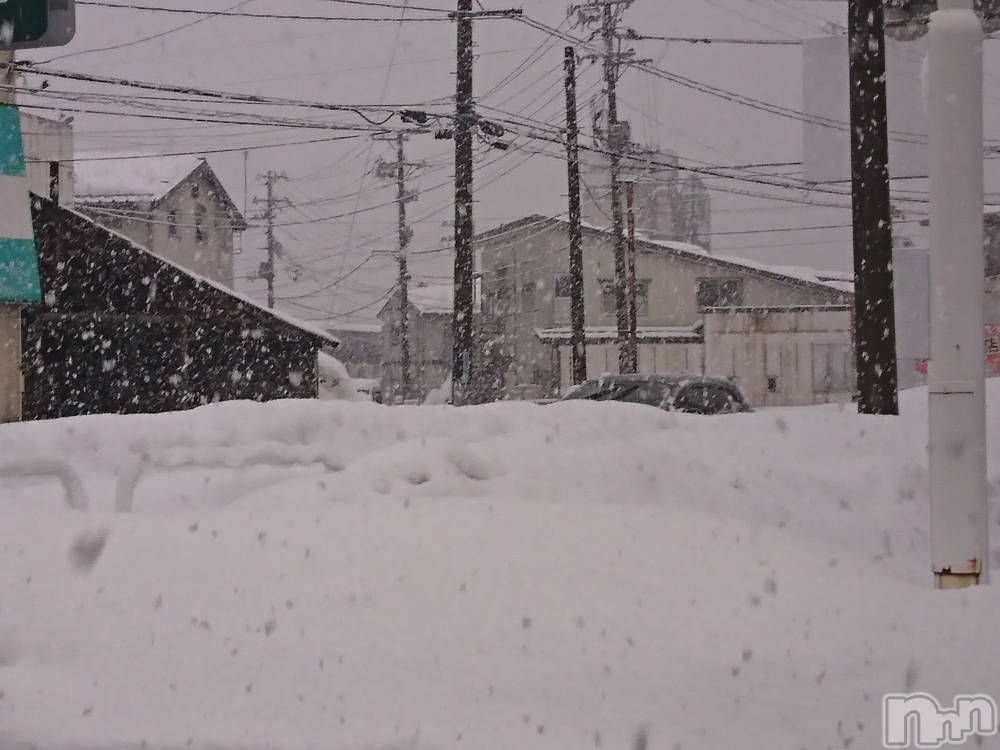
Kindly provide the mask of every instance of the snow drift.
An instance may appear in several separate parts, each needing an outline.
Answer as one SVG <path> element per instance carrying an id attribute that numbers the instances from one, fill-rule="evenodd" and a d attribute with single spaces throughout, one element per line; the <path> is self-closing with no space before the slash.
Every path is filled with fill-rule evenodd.
<path id="1" fill-rule="evenodd" d="M 225 403 L 182 414 L 141 417 L 98 417 L 0 427 L 0 454 L 6 467 L 40 458 L 86 487 L 87 511 L 71 509 L 58 473 L 0 473 L 0 748 L 150 748 L 627 748 L 639 726 L 649 726 L 651 747 L 669 750 L 879 748 L 880 702 L 884 692 L 927 690 L 949 703 L 956 693 L 1000 693 L 1000 654 L 990 645 L 1000 608 L 996 587 L 948 594 L 931 590 L 927 548 L 925 392 L 910 392 L 901 418 L 862 417 L 837 405 L 704 419 L 617 404 L 504 404 L 466 409 L 333 402 Z M 147 462 L 132 484 L 128 512 L 114 513 L 121 480 L 139 461 Z M 991 383 L 990 424 L 1000 424 L 1000 391 Z M 1000 487 L 994 443 L 991 480 L 994 501 Z"/>

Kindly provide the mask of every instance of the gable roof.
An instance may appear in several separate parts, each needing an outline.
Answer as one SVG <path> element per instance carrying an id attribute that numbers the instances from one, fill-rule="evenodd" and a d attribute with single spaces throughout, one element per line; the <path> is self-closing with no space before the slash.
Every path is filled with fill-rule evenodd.
<path id="1" fill-rule="evenodd" d="M 408 291 L 409 301 L 417 311 L 423 314 L 452 314 L 454 306 L 454 284 L 437 284 L 421 286 L 411 286 Z"/>
<path id="2" fill-rule="evenodd" d="M 227 303 L 241 309 L 259 318 L 270 318 L 284 326 L 295 329 L 300 333 L 316 340 L 318 344 L 337 348 L 341 342 L 337 337 L 319 327 L 307 323 L 279 310 L 267 308 L 246 295 L 238 293 L 220 283 L 186 269 L 138 244 L 133 240 L 102 225 L 83 213 L 55 205 L 49 200 L 33 195 L 33 209 L 36 237 L 44 236 L 43 230 L 53 231 L 51 224 L 59 224 L 58 231 L 78 231 L 82 234 L 99 232 L 111 237 L 121 246 L 150 261 L 164 270 L 201 288 L 207 288 L 216 294 L 225 295 Z M 80 247 L 85 249 L 86 243 L 81 242 Z M 56 219 L 53 223 L 53 211 Z"/>
<path id="3" fill-rule="evenodd" d="M 118 202 L 148 202 L 154 206 L 196 173 L 210 182 L 217 198 L 231 218 L 233 227 L 237 232 L 247 228 L 246 221 L 207 160 L 203 157 L 184 155 L 164 156 L 160 155 L 104 154 L 92 157 L 81 156 L 74 164 L 74 188 L 77 202 L 83 204 Z"/>
<path id="4" fill-rule="evenodd" d="M 853 283 L 847 274 L 819 272 L 805 267 L 763 264 L 739 257 L 715 254 L 699 246 L 686 243 L 654 240 L 639 234 L 636 239 L 637 251 L 664 252 L 701 263 L 725 268 L 824 291 L 845 294 L 853 294 Z M 535 214 L 500 226 L 476 236 L 473 240 L 478 243 L 512 234 L 540 234 L 554 227 L 568 227 L 568 219 L 561 217 L 547 217 Z M 582 228 L 585 235 L 606 237 L 610 239 L 612 229 L 583 222 Z"/>
<path id="5" fill-rule="evenodd" d="M 445 284 L 433 284 L 411 285 L 408 289 L 408 299 L 410 306 L 423 315 L 452 315 L 454 307 L 454 284 L 449 283 Z M 383 313 L 391 306 L 398 303 L 399 295 L 398 289 L 379 311 L 378 317 L 382 317 Z"/>
<path id="6" fill-rule="evenodd" d="M 127 197 L 154 200 L 162 197 L 198 168 L 203 160 L 193 156 L 157 156 L 152 154 L 139 156 L 124 154 L 102 154 L 93 157 L 83 156 L 74 163 L 74 178 L 76 195 L 81 198 L 94 198 Z"/>

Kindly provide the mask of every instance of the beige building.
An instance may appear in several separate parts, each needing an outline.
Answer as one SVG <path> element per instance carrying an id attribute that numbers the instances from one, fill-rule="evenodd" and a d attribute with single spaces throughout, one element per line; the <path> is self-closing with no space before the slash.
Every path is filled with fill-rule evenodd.
<path id="1" fill-rule="evenodd" d="M 156 254 L 190 271 L 231 287 L 234 283 L 235 235 L 247 228 L 246 222 L 208 162 L 198 157 L 152 155 L 139 158 L 104 155 L 80 159 L 75 166 L 75 207 L 104 226 L 125 236 Z"/>
<path id="2" fill-rule="evenodd" d="M 54 120 L 22 112 L 20 117 L 29 188 L 32 193 L 55 200 L 62 206 L 72 205 L 74 198 L 74 158 L 73 117 Z"/>
<path id="3" fill-rule="evenodd" d="M 731 377 L 746 390 L 753 404 L 802 404 L 849 397 L 854 388 L 851 362 L 850 304 L 853 298 L 851 284 L 842 277 L 819 274 L 807 269 L 766 266 L 741 259 L 714 255 L 695 245 L 639 239 L 636 245 L 637 308 L 640 372 Z M 500 343 L 509 365 L 502 374 L 502 390 L 507 397 L 539 398 L 563 392 L 571 385 L 569 341 L 570 305 L 568 223 L 534 215 L 481 235 L 476 240 L 483 334 Z M 584 230 L 584 291 L 589 378 L 618 372 L 613 241 L 608 231 L 588 226 Z M 847 357 L 847 371 L 839 364 Z"/>
<path id="4" fill-rule="evenodd" d="M 452 373 L 453 345 L 452 325 L 454 292 L 453 284 L 410 285 L 408 292 L 408 336 L 410 344 L 410 385 L 409 399 L 423 401 L 430 392 L 441 386 Z M 382 391 L 387 404 L 402 400 L 401 333 L 401 299 L 397 289 L 377 315 L 382 323 L 381 343 L 382 347 Z"/>

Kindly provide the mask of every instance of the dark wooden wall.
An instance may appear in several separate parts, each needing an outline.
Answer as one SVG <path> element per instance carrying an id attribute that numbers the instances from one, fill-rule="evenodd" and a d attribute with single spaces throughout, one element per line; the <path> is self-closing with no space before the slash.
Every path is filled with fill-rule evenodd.
<path id="1" fill-rule="evenodd" d="M 286 398 L 315 398 L 318 394 L 316 354 L 323 340 L 141 250 L 126 239 L 48 201 L 34 199 L 33 212 L 44 300 L 43 306 L 25 311 L 24 341 L 25 371 L 24 419 L 37 419 L 100 413 L 148 413 L 180 410 L 220 400 L 246 399 L 263 401 Z"/>

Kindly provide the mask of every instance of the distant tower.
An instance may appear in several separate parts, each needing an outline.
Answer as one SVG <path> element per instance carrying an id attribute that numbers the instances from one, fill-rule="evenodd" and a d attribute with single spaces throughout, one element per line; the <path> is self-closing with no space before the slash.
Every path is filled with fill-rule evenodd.
<path id="1" fill-rule="evenodd" d="M 635 180 L 636 214 L 637 231 L 651 239 L 691 243 L 710 249 L 711 233 L 711 201 L 710 192 L 700 178 L 693 174 L 682 180 L 678 167 L 678 157 L 671 151 L 649 151 L 641 153 L 642 159 L 636 158 L 629 161 L 633 168 L 624 170 L 622 174 Z M 603 227 L 611 225 L 610 190 L 607 161 L 598 155 L 583 163 L 583 213 L 585 222 Z"/>
<path id="2" fill-rule="evenodd" d="M 711 199 L 709 190 L 699 176 L 692 174 L 687 177 L 681 185 L 674 214 L 677 218 L 678 240 L 700 246 L 706 249 L 711 249 Z"/>

